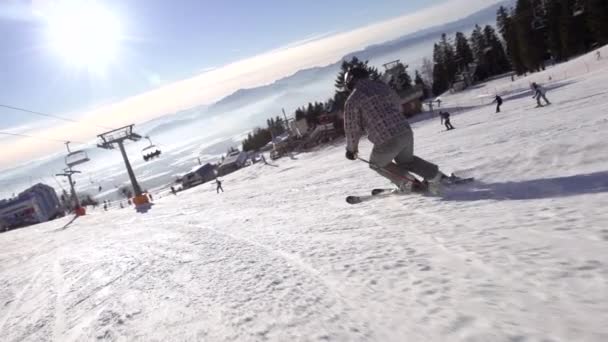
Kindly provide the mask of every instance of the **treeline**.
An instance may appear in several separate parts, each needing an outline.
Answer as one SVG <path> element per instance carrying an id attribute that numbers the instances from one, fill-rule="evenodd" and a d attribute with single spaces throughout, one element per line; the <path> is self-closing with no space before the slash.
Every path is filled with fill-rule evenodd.
<path id="1" fill-rule="evenodd" d="M 497 14 L 497 26 L 504 40 L 514 70 L 519 74 L 537 71 L 544 69 L 545 61 L 550 60 L 558 62 L 564 61 L 574 56 L 587 52 L 597 46 L 608 43 L 608 0 L 518 0 L 515 7 L 509 9 L 501 7 Z"/>
<path id="2" fill-rule="evenodd" d="M 515 8 L 500 7 L 497 13 L 496 28 L 488 25 L 483 28 L 477 25 L 469 37 L 460 31 L 452 38 L 443 34 L 440 41 L 434 45 L 433 55 L 432 84 L 433 93 L 438 95 L 451 88 L 461 73 L 472 72 L 473 80 L 480 81 L 513 70 L 519 75 L 543 70 L 547 61 L 560 62 L 588 51 L 599 45 L 608 44 L 608 0 L 517 0 Z"/>
<path id="3" fill-rule="evenodd" d="M 434 45 L 433 56 L 434 67 L 432 76 L 433 82 L 432 90 L 434 94 L 440 94 L 451 88 L 458 76 L 466 72 L 472 73 L 472 77 L 476 80 L 483 80 L 489 77 L 501 74 L 512 69 L 504 47 L 494 28 L 488 24 L 483 29 L 478 25 L 476 25 L 469 39 L 463 32 L 457 32 L 452 42 L 444 33 L 440 41 Z"/>
<path id="4" fill-rule="evenodd" d="M 308 105 L 296 109 L 294 114 L 295 116 L 295 120 L 298 121 L 302 119 L 305 119 L 308 125 L 313 125 L 318 122 L 318 118 L 325 112 L 330 111 L 333 105 L 333 100 L 331 99 L 324 103 L 320 102 L 308 103 Z"/>
<path id="5" fill-rule="evenodd" d="M 352 57 L 352 59 L 343 61 L 339 72 L 334 83 L 335 87 L 335 92 L 331 102 L 336 110 L 344 110 L 344 105 L 351 92 L 345 88 L 344 79 L 345 72 L 354 67 L 360 67 L 365 69 L 369 72 L 371 80 L 378 80 L 382 78 L 398 93 L 409 90 L 415 85 L 421 86 L 424 92 L 424 97 L 428 96 L 429 90 L 426 83 L 418 70 L 416 70 L 414 80 L 407 70 L 407 66 L 400 62 L 396 64 L 390 75 L 384 75 L 375 67 L 368 65 L 368 61 L 361 61 L 356 57 Z"/>
<path id="6" fill-rule="evenodd" d="M 285 122 L 279 115 L 275 118 L 267 119 L 267 128 L 256 128 L 254 131 L 249 133 L 247 137 L 242 142 L 243 151 L 254 151 L 258 150 L 263 147 L 267 144 L 272 141 L 273 136 L 277 136 L 282 134 L 286 131 Z"/>

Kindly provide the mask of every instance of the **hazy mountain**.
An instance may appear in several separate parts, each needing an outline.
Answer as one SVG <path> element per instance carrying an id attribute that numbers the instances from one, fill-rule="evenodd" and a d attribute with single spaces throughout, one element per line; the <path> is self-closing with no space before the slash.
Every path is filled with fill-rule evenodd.
<path id="1" fill-rule="evenodd" d="M 227 115 L 231 112 L 241 110 L 246 107 L 250 111 L 249 118 L 255 118 L 257 122 L 263 121 L 260 116 L 268 117 L 280 114 L 281 107 L 291 112 L 298 107 L 313 101 L 325 101 L 333 95 L 333 85 L 335 76 L 339 68 L 341 60 L 326 66 L 304 69 L 267 85 L 245 89 L 240 89 L 207 107 L 194 108 L 189 112 L 197 114 L 184 118 L 174 117 L 151 129 L 150 134 L 159 134 L 186 125 L 190 125 L 194 121 L 211 117 L 215 115 Z M 490 6 L 462 19 L 442 25 L 421 30 L 394 40 L 370 46 L 362 50 L 350 53 L 342 58 L 347 60 L 356 55 L 359 59 L 369 60 L 378 67 L 387 60 L 382 60 L 383 56 L 397 55 L 399 59 L 409 57 L 398 53 L 402 51 L 406 54 L 408 47 L 426 48 L 428 42 L 428 52 L 422 52 L 427 56 L 432 56 L 432 44 L 439 39 L 442 33 L 452 34 L 458 31 L 462 31 L 469 34 L 475 25 L 495 24 L 497 9 L 501 6 L 513 6 L 516 0 L 507 0 Z M 270 105 L 265 99 L 274 98 L 274 102 Z"/>

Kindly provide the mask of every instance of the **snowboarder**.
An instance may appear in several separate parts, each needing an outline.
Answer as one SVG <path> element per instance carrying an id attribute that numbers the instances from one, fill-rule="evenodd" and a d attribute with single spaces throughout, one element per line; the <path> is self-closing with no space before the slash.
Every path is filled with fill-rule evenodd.
<path id="1" fill-rule="evenodd" d="M 497 104 L 496 109 L 496 113 L 500 113 L 500 108 L 503 103 L 503 100 L 501 96 L 497 95 L 496 96 L 493 102 L 491 103 L 495 103 Z"/>
<path id="2" fill-rule="evenodd" d="M 537 101 L 537 107 L 541 107 L 543 106 L 541 103 L 541 98 L 545 101 L 546 105 L 550 105 L 551 104 L 547 98 L 546 97 L 546 90 L 541 86 L 535 82 L 532 83 L 532 88 L 534 92 L 534 96 L 533 96 Z"/>
<path id="3" fill-rule="evenodd" d="M 444 112 L 440 111 L 439 113 L 441 120 L 441 124 L 445 124 L 445 126 L 448 131 L 454 129 L 450 121 L 450 115 L 448 112 Z"/>
<path id="4" fill-rule="evenodd" d="M 389 86 L 379 81 L 370 80 L 368 71 L 361 67 L 353 67 L 345 73 L 344 78 L 345 90 L 353 91 L 345 103 L 344 120 L 346 140 L 346 158 L 355 161 L 358 157 L 358 144 L 365 130 L 368 134 L 368 138 L 374 145 L 370 158 L 370 167 L 384 177 L 390 180 L 403 192 L 416 191 L 424 191 L 427 184 L 434 187 L 444 184 L 449 184 L 452 178 L 439 171 L 438 166 L 413 155 L 414 137 L 408 121 L 400 112 L 399 97 Z M 426 182 L 417 182 L 410 172 L 422 177 Z"/>
<path id="5" fill-rule="evenodd" d="M 170 188 L 172 194 L 175 195 L 177 194 L 175 193 L 177 193 L 175 188 L 172 186 Z"/>
<path id="6" fill-rule="evenodd" d="M 224 191 L 222 187 L 222 182 L 218 179 L 216 177 L 216 182 L 217 186 L 216 190 L 219 195 L 221 189 L 222 194 Z"/>

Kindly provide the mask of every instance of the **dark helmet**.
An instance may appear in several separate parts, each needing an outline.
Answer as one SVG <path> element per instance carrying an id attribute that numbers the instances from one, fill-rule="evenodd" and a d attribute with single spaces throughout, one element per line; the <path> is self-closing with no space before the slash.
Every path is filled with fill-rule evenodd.
<path id="1" fill-rule="evenodd" d="M 369 71 L 362 67 L 358 66 L 354 66 L 349 69 L 344 75 L 344 84 L 347 90 L 353 90 L 356 83 L 359 79 L 365 79 L 369 78 Z"/>

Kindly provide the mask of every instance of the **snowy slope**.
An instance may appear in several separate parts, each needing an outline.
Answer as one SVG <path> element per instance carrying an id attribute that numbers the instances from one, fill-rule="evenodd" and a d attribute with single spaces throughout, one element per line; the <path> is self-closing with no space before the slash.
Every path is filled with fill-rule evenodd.
<path id="1" fill-rule="evenodd" d="M 393 197 L 349 207 L 343 197 L 388 184 L 361 163 L 344 160 L 342 144 L 280 160 L 277 168 L 256 165 L 223 178 L 226 192 L 217 196 L 211 184 L 160 199 L 148 214 L 135 214 L 133 210 L 94 211 L 68 225 L 68 218 L 0 235 L 0 341 L 164 340 L 255 341 L 608 341 L 608 146 L 606 140 L 608 129 L 608 63 L 600 62 L 587 76 L 552 81 L 548 95 L 554 105 L 536 110 L 531 95 L 508 96 L 502 114 L 494 114 L 492 105 L 457 111 L 452 120 L 457 130 L 444 132 L 437 119 L 415 123 L 417 154 L 436 162 L 445 170 L 474 176 L 481 180 L 472 187 L 448 192 L 444 198 L 409 196 Z M 446 105 L 476 101 L 476 96 L 495 88 L 526 94 L 529 78 L 514 82 L 502 79 L 457 95 L 444 97 Z M 531 77 L 545 78 L 551 70 Z M 363 154 L 372 147 L 363 142 Z"/>

